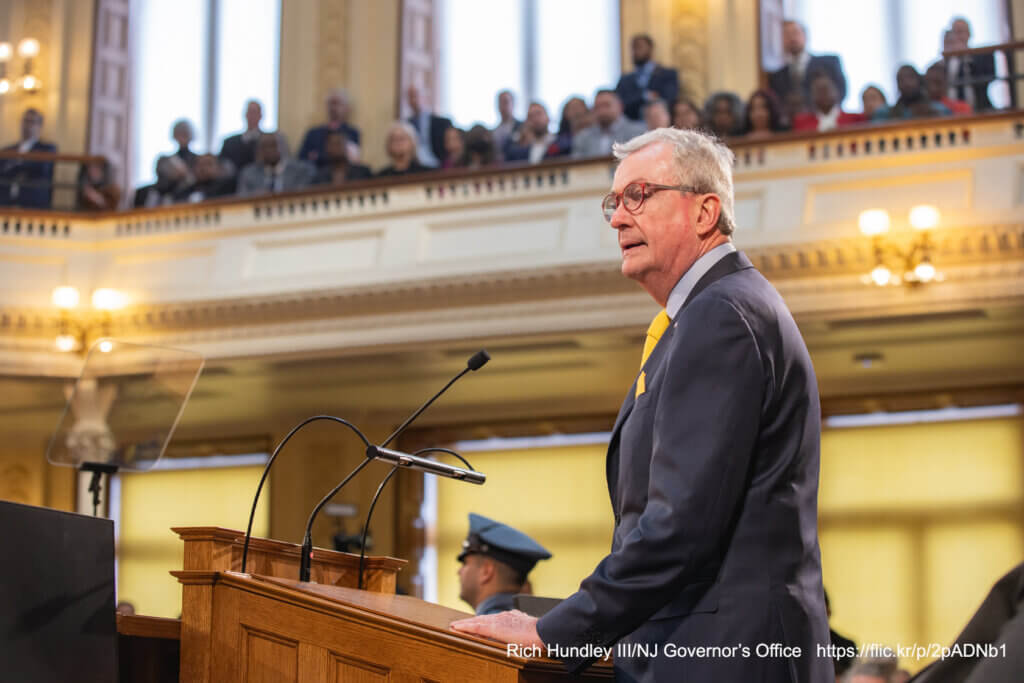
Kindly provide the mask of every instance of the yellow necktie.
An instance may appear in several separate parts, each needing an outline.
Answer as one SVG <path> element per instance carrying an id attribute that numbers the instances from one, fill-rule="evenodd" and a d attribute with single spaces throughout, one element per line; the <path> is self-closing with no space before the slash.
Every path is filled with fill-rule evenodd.
<path id="1" fill-rule="evenodd" d="M 641 365 L 642 367 L 654 349 L 657 343 L 662 335 L 668 327 L 671 321 L 664 308 L 654 318 L 648 328 L 643 350 Z"/>

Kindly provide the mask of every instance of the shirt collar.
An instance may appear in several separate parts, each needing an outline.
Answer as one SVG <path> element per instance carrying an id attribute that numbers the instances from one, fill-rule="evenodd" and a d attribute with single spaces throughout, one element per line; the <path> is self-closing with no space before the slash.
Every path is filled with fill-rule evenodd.
<path id="1" fill-rule="evenodd" d="M 801 71 L 805 71 L 810 60 L 810 54 L 805 50 L 798 55 L 794 56 L 787 53 L 786 60 L 789 65 L 796 65 Z"/>
<path id="2" fill-rule="evenodd" d="M 18 150 L 21 153 L 26 153 L 30 151 L 35 145 L 38 142 L 39 138 L 33 138 L 26 140 L 22 141 L 19 145 Z"/>
<path id="3" fill-rule="evenodd" d="M 818 119 L 818 131 L 827 131 L 836 128 L 838 124 L 838 119 L 841 109 L 837 103 L 827 114 L 821 114 L 819 111 L 817 115 Z"/>
<path id="4" fill-rule="evenodd" d="M 514 593 L 497 593 L 492 595 L 480 603 L 475 610 L 476 614 L 481 615 L 487 614 L 497 608 L 502 611 L 514 609 Z"/>
<path id="5" fill-rule="evenodd" d="M 727 255 L 737 250 L 733 242 L 729 241 L 715 247 L 695 261 L 677 283 L 669 295 L 666 306 L 666 311 L 669 317 L 674 320 L 688 297 L 701 278 L 716 264 Z"/>

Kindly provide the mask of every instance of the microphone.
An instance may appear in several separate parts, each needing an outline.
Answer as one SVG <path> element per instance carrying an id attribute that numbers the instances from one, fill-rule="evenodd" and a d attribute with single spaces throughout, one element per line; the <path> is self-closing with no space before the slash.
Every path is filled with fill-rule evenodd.
<path id="1" fill-rule="evenodd" d="M 385 447 L 406 429 L 409 425 L 458 380 L 468 372 L 478 370 L 490 360 L 490 355 L 482 349 L 468 359 L 466 366 L 443 387 L 415 411 L 378 447 L 367 443 L 366 458 L 340 483 L 325 495 L 312 511 L 308 519 L 300 553 L 300 581 L 308 582 L 310 578 L 313 551 L 311 534 L 312 526 L 317 515 L 324 505 L 337 494 L 350 479 L 374 459 L 381 459 L 402 466 L 428 471 L 420 461 L 465 473 L 460 477 L 455 476 L 454 472 L 441 475 L 456 478 L 469 479 L 469 475 L 480 477 L 479 473 L 452 467 L 431 461 L 425 458 L 390 450 Z M 483 484 L 483 478 L 474 483 Z"/>
<path id="2" fill-rule="evenodd" d="M 367 458 L 380 460 L 401 468 L 413 469 L 427 473 L 459 480 L 478 485 L 484 484 L 486 480 L 486 475 L 474 470 L 456 467 L 427 458 L 394 450 L 370 445 L 367 449 Z"/>

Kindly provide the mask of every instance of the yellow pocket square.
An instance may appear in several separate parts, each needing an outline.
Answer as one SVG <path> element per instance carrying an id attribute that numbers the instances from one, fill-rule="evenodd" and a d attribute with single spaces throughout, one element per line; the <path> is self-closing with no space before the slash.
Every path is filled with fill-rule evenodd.
<path id="1" fill-rule="evenodd" d="M 638 378 L 636 386 L 635 399 L 645 392 L 645 371 L 641 371 L 639 378 Z"/>

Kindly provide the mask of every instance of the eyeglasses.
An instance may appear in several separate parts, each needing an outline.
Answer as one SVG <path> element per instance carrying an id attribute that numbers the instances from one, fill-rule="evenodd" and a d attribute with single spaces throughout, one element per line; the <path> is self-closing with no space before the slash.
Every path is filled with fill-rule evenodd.
<path id="1" fill-rule="evenodd" d="M 646 199 L 656 193 L 663 190 L 671 190 L 689 193 L 698 193 L 697 188 L 690 186 L 676 186 L 664 185 L 642 182 L 634 182 L 627 185 L 621 193 L 610 193 L 603 198 L 602 209 L 606 221 L 610 223 L 615 212 L 621 202 L 629 213 L 636 214 L 642 207 Z"/>

